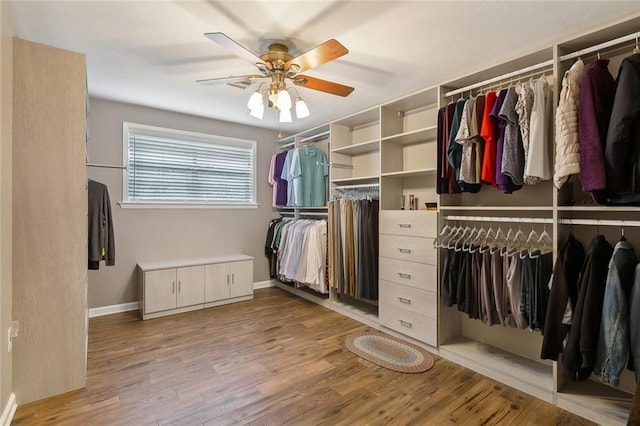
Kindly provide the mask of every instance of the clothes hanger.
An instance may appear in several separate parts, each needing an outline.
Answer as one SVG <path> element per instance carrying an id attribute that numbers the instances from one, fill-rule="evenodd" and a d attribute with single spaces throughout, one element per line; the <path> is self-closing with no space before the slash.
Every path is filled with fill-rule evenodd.
<path id="1" fill-rule="evenodd" d="M 532 257 L 532 254 L 536 251 L 537 247 L 536 247 L 540 237 L 533 227 L 525 244 L 524 250 L 519 253 L 521 259 L 525 259 L 527 257 Z"/>
<path id="2" fill-rule="evenodd" d="M 490 250 L 490 254 L 493 254 L 500 251 L 502 245 L 505 239 L 505 235 L 500 226 L 498 229 L 494 238 L 492 242 Z"/>
<path id="3" fill-rule="evenodd" d="M 495 238 L 496 236 L 495 231 L 494 233 L 493 229 L 491 225 L 490 227 L 483 239 L 479 245 L 479 249 L 478 249 L 480 253 L 483 253 L 490 249 L 490 245 Z"/>
<path id="4" fill-rule="evenodd" d="M 621 234 L 620 241 L 626 241 L 625 233 L 624 228 L 624 221 L 621 221 Z"/>
<path id="5" fill-rule="evenodd" d="M 454 251 L 459 252 L 462 250 L 462 246 L 458 247 L 458 244 L 467 236 L 470 231 L 471 233 L 471 228 L 468 226 L 466 226 L 461 234 L 459 238 L 457 238 L 453 244 L 453 246 L 449 245 L 449 249 L 450 248 L 454 249 Z"/>
<path id="6" fill-rule="evenodd" d="M 460 227 L 459 225 L 455 225 L 450 229 L 448 234 L 443 237 L 439 244 L 439 248 L 449 249 L 448 248 L 448 244 L 451 239 L 460 231 Z"/>
<path id="7" fill-rule="evenodd" d="M 442 229 L 440 233 L 433 241 L 432 245 L 435 249 L 440 247 L 440 243 L 445 235 L 449 235 L 446 233 L 450 232 L 451 228 L 447 223 Z"/>
<path id="8" fill-rule="evenodd" d="M 525 249 L 527 241 L 527 236 L 522 231 L 520 227 L 515 234 L 510 244 L 509 243 L 510 247 L 506 254 L 509 258 L 517 255 Z"/>
<path id="9" fill-rule="evenodd" d="M 639 34 L 636 34 L 635 43 L 635 47 L 633 51 L 633 54 L 637 54 L 640 53 L 639 38 Z"/>
<path id="10" fill-rule="evenodd" d="M 470 243 L 469 252 L 472 253 L 479 251 L 485 238 L 486 238 L 487 231 L 482 227 L 481 227 L 477 234 L 475 239 Z"/>
<path id="11" fill-rule="evenodd" d="M 475 239 L 476 236 L 479 231 L 475 225 L 472 230 L 469 234 L 462 242 L 461 251 L 465 251 L 470 253 L 471 243 L 471 241 Z"/>
<path id="12" fill-rule="evenodd" d="M 515 234 L 512 230 L 511 226 L 510 226 L 505 238 L 502 242 L 500 249 L 500 255 L 503 257 L 507 254 L 510 240 L 512 239 Z"/>

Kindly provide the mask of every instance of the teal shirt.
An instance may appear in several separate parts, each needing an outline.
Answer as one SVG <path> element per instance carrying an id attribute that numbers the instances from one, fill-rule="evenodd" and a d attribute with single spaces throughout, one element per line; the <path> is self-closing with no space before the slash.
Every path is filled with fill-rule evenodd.
<path id="1" fill-rule="evenodd" d="M 291 174 L 293 177 L 293 188 L 294 192 L 295 206 L 302 207 L 314 207 L 325 206 L 326 202 L 326 177 L 328 173 L 327 159 L 325 153 L 321 150 L 314 146 L 306 145 L 296 149 L 293 154 L 291 168 Z"/>

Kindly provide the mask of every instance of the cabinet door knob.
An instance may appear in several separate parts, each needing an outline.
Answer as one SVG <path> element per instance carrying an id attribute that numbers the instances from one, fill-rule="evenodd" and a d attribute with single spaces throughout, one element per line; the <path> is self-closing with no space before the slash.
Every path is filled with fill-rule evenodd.
<path id="1" fill-rule="evenodd" d="M 398 272 L 398 274 L 401 278 L 410 279 L 411 279 L 411 274 L 409 274 Z"/>
<path id="2" fill-rule="evenodd" d="M 173 281 L 172 284 L 172 294 L 175 294 L 175 281 Z"/>
<path id="3" fill-rule="evenodd" d="M 409 254 L 411 254 L 412 250 L 410 249 L 402 248 L 397 249 L 402 253 Z"/>
<path id="4" fill-rule="evenodd" d="M 235 275 L 236 274 L 232 273 L 232 284 L 236 283 L 235 282 Z"/>
<path id="5" fill-rule="evenodd" d="M 227 285 L 231 284 L 230 283 L 230 278 L 228 273 L 226 279 L 227 277 Z"/>
<path id="6" fill-rule="evenodd" d="M 178 292 L 182 291 L 181 290 L 181 281 L 178 281 Z"/>

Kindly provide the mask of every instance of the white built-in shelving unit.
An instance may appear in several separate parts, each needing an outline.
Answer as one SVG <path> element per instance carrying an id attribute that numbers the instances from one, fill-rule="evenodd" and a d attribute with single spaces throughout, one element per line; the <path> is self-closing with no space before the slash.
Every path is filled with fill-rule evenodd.
<path id="1" fill-rule="evenodd" d="M 307 292 L 301 295 L 370 325 L 427 347 L 447 359 L 601 424 L 626 424 L 636 380 L 631 372 L 625 372 L 618 387 L 605 386 L 594 379 L 579 383 L 568 382 L 561 375 L 562 363 L 540 359 L 542 337 L 539 332 L 486 325 L 439 303 L 439 260 L 430 245 L 447 218 L 494 221 L 494 226 L 519 226 L 547 230 L 553 237 L 556 251 L 570 231 L 586 246 L 597 232 L 602 233 L 614 245 L 623 229 L 628 240 L 640 248 L 640 208 L 628 206 L 615 207 L 594 205 L 589 194 L 583 192 L 576 178 L 557 191 L 552 181 L 545 181 L 508 195 L 486 185 L 478 194 L 437 194 L 437 115 L 440 108 L 462 96 L 481 93 L 544 75 L 552 89 L 554 105 L 557 105 L 563 74 L 579 56 L 587 65 L 599 56 L 608 60 L 611 73 L 615 78 L 621 60 L 632 53 L 640 27 L 640 14 L 555 43 L 548 47 L 408 95 L 282 140 L 280 146 L 295 146 L 306 141 L 324 140 L 330 166 L 328 196 L 340 188 L 375 186 L 379 188 L 380 204 L 380 316 L 349 302 L 315 298 Z M 418 198 L 418 211 L 409 211 L 408 200 L 410 195 Z M 438 204 L 438 212 L 424 210 L 426 202 Z M 403 277 L 411 276 L 413 282 L 402 281 Z M 405 303 L 408 297 L 414 297 L 410 304 Z M 422 271 L 411 274 L 405 270 Z M 294 209 L 297 215 L 304 209 Z"/>

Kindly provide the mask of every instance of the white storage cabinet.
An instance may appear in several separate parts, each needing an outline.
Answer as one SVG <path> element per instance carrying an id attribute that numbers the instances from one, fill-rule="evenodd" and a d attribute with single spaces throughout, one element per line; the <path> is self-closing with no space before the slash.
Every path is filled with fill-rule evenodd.
<path id="1" fill-rule="evenodd" d="M 139 307 L 142 318 L 148 319 L 246 300 L 253 298 L 253 258 L 246 255 L 232 255 L 219 257 L 174 261 L 138 263 L 140 294 Z"/>

